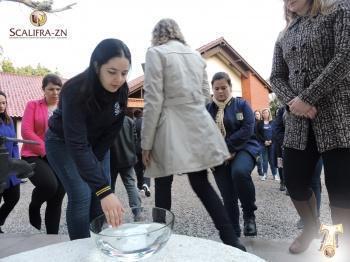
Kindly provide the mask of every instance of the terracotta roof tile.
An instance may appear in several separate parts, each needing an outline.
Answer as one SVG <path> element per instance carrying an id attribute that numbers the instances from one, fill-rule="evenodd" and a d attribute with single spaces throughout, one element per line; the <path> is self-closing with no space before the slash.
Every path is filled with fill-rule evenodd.
<path id="1" fill-rule="evenodd" d="M 8 73 L 0 72 L 0 90 L 6 94 L 8 98 L 8 112 L 11 117 L 15 117 L 22 118 L 27 101 L 39 99 L 43 97 L 43 92 L 41 88 L 42 80 L 42 76 L 25 76 Z M 129 89 L 132 90 L 132 88 L 137 89 L 141 83 L 143 86 L 143 75 L 129 82 Z M 129 99 L 128 105 L 131 107 L 143 108 L 143 99 Z M 63 78 L 63 83 L 65 80 Z"/>
<path id="2" fill-rule="evenodd" d="M 141 76 L 140 76 L 134 79 L 129 82 L 128 81 L 129 89 L 130 94 L 137 90 L 139 88 L 143 86 L 144 80 L 144 75 L 143 75 Z"/>
<path id="3" fill-rule="evenodd" d="M 8 98 L 8 112 L 10 116 L 15 117 L 22 117 L 26 103 L 31 100 L 38 99 L 44 96 L 41 88 L 42 80 L 42 76 L 22 76 L 14 74 L 8 73 L 0 72 L 0 90 L 6 94 Z"/>

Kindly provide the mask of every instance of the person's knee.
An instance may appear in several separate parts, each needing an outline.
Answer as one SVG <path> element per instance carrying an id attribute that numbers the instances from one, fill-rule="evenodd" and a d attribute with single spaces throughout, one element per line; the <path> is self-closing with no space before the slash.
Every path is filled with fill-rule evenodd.
<path id="1" fill-rule="evenodd" d="M 241 182 L 246 181 L 250 179 L 251 179 L 251 172 L 245 168 L 241 166 L 233 166 L 231 170 L 231 175 L 234 182 Z"/>

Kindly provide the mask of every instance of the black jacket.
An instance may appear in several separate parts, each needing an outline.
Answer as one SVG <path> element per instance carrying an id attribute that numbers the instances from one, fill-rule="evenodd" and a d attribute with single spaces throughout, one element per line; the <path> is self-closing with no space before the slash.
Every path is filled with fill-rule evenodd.
<path id="1" fill-rule="evenodd" d="M 264 121 L 262 120 L 258 120 L 260 121 L 257 121 L 255 128 L 256 136 L 258 140 L 261 144 L 264 144 L 266 140 L 265 138 L 264 131 Z M 269 121 L 270 125 L 273 126 L 273 121 Z"/>
<path id="2" fill-rule="evenodd" d="M 141 142 L 141 133 L 142 127 L 143 117 L 137 117 L 139 118 L 135 118 L 134 123 L 135 123 L 136 135 L 136 152 L 137 154 L 141 154 L 142 153 Z"/>
<path id="3" fill-rule="evenodd" d="M 232 98 L 224 110 L 224 125 L 227 133 L 225 139 L 228 148 L 231 153 L 237 152 L 243 150 L 248 152 L 255 158 L 260 152 L 260 146 L 258 142 L 255 137 L 254 131 L 254 127 L 255 121 L 253 112 L 249 105 L 244 99 L 238 98 Z M 215 119 L 218 109 L 218 108 L 214 102 L 207 104 L 207 109 L 211 116 Z"/>
<path id="4" fill-rule="evenodd" d="M 274 121 L 273 128 L 273 135 L 274 139 L 278 146 L 282 147 L 283 143 L 284 136 L 285 130 L 285 121 L 284 119 L 285 107 L 280 107 L 277 111 L 276 117 Z"/>
<path id="5" fill-rule="evenodd" d="M 97 87 L 98 104 L 94 107 L 88 107 L 82 100 L 82 93 L 78 85 L 71 85 L 61 91 L 59 104 L 53 115 L 49 120 L 49 127 L 51 131 L 55 133 L 64 140 L 68 149 L 71 153 L 74 161 L 82 178 L 87 182 L 92 190 L 98 197 L 102 198 L 112 192 L 110 188 L 109 182 L 102 174 L 102 168 L 100 162 L 110 148 L 122 125 L 125 113 L 121 107 L 121 103 L 119 94 L 120 90 L 115 93 L 110 93 L 101 86 Z"/>
<path id="6" fill-rule="evenodd" d="M 126 116 L 123 121 L 123 125 L 111 148 L 111 161 L 110 159 L 111 167 L 112 172 L 117 169 L 131 167 L 135 165 L 137 161 L 136 152 L 136 144 L 135 146 L 136 138 L 136 132 L 134 122 L 130 117 Z"/>

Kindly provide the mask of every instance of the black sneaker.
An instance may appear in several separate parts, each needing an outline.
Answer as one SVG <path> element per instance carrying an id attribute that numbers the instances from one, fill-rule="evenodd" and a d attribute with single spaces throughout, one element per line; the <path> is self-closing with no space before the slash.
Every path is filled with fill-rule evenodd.
<path id="1" fill-rule="evenodd" d="M 146 197 L 150 197 L 151 196 L 151 192 L 147 184 L 143 184 L 142 189 L 144 190 L 145 194 Z"/>

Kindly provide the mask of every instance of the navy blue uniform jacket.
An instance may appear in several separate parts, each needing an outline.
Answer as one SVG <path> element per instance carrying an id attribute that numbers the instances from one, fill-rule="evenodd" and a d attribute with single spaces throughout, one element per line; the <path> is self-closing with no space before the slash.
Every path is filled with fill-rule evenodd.
<path id="1" fill-rule="evenodd" d="M 255 136 L 254 131 L 255 121 L 254 114 L 248 103 L 244 100 L 240 98 L 232 98 L 230 102 L 226 106 L 224 113 L 224 124 L 226 131 L 226 135 L 225 140 L 227 145 L 230 152 L 233 153 L 243 150 L 246 151 L 252 155 L 255 160 L 260 152 L 260 146 Z M 218 109 L 218 108 L 214 102 L 207 104 L 207 109 L 213 118 L 215 119 Z"/>

